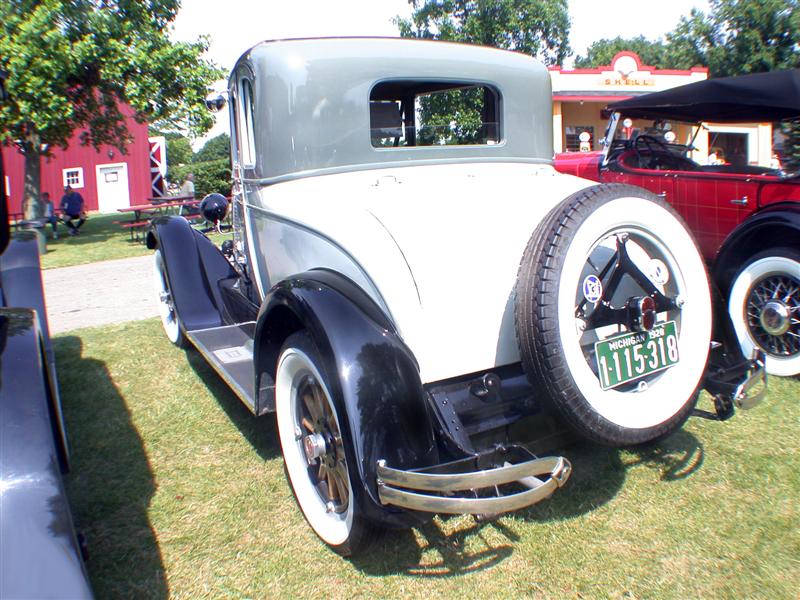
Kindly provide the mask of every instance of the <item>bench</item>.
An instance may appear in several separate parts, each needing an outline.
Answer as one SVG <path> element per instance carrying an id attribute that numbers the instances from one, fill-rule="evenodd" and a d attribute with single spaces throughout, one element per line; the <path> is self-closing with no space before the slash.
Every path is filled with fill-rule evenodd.
<path id="1" fill-rule="evenodd" d="M 138 221 L 118 222 L 123 229 L 128 229 L 131 241 L 144 242 L 146 238 L 146 228 L 150 225 L 150 221 L 146 220 L 144 221 Z"/>

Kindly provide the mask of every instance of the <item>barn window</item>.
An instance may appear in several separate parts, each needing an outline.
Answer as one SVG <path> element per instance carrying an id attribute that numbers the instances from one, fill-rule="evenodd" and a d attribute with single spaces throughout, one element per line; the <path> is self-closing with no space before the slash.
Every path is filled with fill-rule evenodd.
<path id="1" fill-rule="evenodd" d="M 63 183 L 65 187 L 68 185 L 73 188 L 84 188 L 83 169 L 82 167 L 65 169 L 62 171 L 63 177 Z"/>

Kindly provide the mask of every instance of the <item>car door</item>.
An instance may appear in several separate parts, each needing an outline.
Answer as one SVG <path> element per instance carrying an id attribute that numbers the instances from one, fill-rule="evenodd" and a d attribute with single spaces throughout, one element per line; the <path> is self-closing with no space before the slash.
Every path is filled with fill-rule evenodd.
<path id="1" fill-rule="evenodd" d="M 709 261 L 713 259 L 725 239 L 736 226 L 757 209 L 760 178 L 738 174 L 718 173 L 684 173 L 678 175 L 675 180 L 674 205 L 694 234 L 703 256 Z"/>

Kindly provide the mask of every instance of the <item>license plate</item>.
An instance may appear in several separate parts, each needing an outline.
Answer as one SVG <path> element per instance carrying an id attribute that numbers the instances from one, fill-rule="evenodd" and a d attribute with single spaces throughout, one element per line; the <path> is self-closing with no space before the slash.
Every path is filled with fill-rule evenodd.
<path id="1" fill-rule="evenodd" d="M 679 361 L 675 320 L 657 324 L 651 331 L 626 333 L 594 343 L 599 377 L 602 389 L 609 389 L 671 367 Z"/>

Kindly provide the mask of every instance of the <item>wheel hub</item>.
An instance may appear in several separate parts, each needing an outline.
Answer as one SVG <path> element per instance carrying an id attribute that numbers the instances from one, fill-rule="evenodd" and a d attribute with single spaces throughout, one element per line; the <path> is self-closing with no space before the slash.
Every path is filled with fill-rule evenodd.
<path id="1" fill-rule="evenodd" d="M 322 435 L 318 433 L 313 433 L 303 437 L 303 447 L 306 459 L 309 464 L 311 464 L 318 458 L 326 456 L 326 446 L 325 441 Z"/>
<path id="2" fill-rule="evenodd" d="M 762 327 L 769 335 L 778 336 L 785 334 L 789 329 L 791 325 L 791 315 L 788 307 L 780 301 L 772 300 L 765 304 L 760 314 L 759 319 Z"/>

